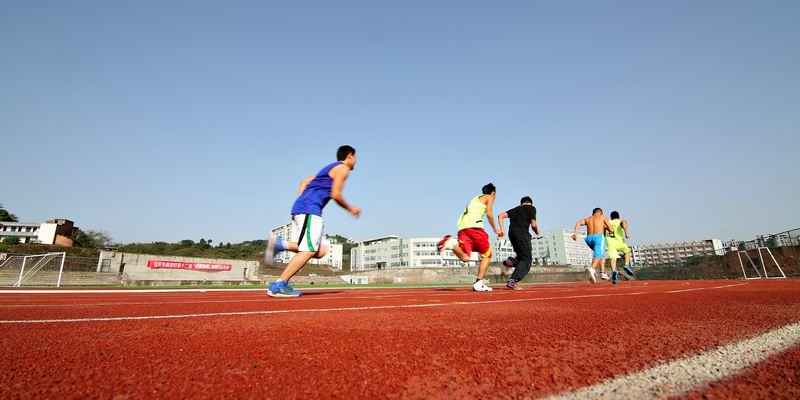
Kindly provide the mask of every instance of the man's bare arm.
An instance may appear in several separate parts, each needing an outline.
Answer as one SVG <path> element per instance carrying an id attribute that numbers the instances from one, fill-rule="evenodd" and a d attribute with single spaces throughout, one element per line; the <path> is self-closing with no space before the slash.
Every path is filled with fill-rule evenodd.
<path id="1" fill-rule="evenodd" d="M 610 232 L 614 232 L 614 230 L 608 219 L 609 218 L 603 218 L 604 228 L 604 229 L 609 231 Z"/>
<path id="2" fill-rule="evenodd" d="M 628 228 L 628 224 L 626 220 L 623 220 L 621 223 L 621 227 L 622 227 L 625 233 L 625 237 L 626 239 L 630 239 L 630 236 Z"/>
<path id="3" fill-rule="evenodd" d="M 508 218 L 508 213 L 506 212 L 504 212 L 498 215 L 498 223 L 501 229 L 501 231 L 504 227 L 504 220 Z"/>
<path id="4" fill-rule="evenodd" d="M 301 181 L 297 195 L 301 195 L 309 184 L 315 179 L 315 176 L 311 176 Z"/>
<path id="5" fill-rule="evenodd" d="M 531 220 L 531 227 L 536 235 L 539 236 L 541 236 L 537 221 L 534 219 L 535 220 Z"/>
<path id="6" fill-rule="evenodd" d="M 340 165 L 333 168 L 330 173 L 333 180 L 331 195 L 331 198 L 344 209 L 348 211 L 352 215 L 357 218 L 360 214 L 361 210 L 359 208 L 350 206 L 345 200 L 342 194 L 345 182 L 349 174 L 350 170 L 346 165 Z"/>
<path id="7" fill-rule="evenodd" d="M 486 214 L 490 225 L 498 237 L 502 237 L 504 234 L 502 229 L 498 229 L 494 219 L 493 212 L 493 208 L 494 198 L 490 196 L 487 201 L 487 207 Z"/>
<path id="8" fill-rule="evenodd" d="M 574 231 L 572 236 L 573 240 L 577 240 L 577 237 L 580 226 L 588 225 L 587 224 L 587 219 L 580 219 L 576 224 L 574 228 Z"/>

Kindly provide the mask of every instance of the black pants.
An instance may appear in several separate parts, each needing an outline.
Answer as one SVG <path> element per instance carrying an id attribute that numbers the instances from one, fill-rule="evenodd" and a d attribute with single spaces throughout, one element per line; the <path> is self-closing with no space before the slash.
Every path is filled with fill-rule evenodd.
<path id="1" fill-rule="evenodd" d="M 532 251 L 531 238 L 530 234 L 516 234 L 513 232 L 509 232 L 509 238 L 516 255 L 514 262 L 514 266 L 515 270 L 510 278 L 519 281 L 523 280 L 530 270 L 532 261 Z"/>

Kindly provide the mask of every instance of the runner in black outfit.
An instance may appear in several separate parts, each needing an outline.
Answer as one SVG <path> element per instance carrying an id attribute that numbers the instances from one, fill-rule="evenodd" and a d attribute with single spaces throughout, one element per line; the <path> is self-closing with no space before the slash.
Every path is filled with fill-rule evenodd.
<path id="1" fill-rule="evenodd" d="M 522 289 L 518 284 L 528 273 L 530 269 L 532 260 L 532 248 L 531 241 L 532 237 L 528 228 L 531 227 L 538 237 L 540 233 L 536 220 L 536 210 L 530 197 L 526 196 L 520 200 L 520 205 L 498 216 L 499 223 L 502 229 L 504 219 L 510 218 L 509 234 L 508 237 L 517 256 L 504 261 L 504 265 L 510 268 L 514 268 L 514 272 L 507 282 L 507 287 L 514 290 Z"/>

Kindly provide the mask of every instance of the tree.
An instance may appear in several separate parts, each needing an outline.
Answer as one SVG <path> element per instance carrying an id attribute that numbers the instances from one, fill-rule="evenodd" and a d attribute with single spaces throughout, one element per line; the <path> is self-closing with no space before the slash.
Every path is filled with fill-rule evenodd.
<path id="1" fill-rule="evenodd" d="M 73 238 L 74 245 L 77 247 L 94 248 L 105 248 L 111 246 L 113 242 L 113 240 L 109 233 L 105 231 L 95 230 L 78 230 L 78 231 Z"/>
<path id="2" fill-rule="evenodd" d="M 18 219 L 16 215 L 7 211 L 1 203 L 0 206 L 0 222 L 18 222 Z"/>

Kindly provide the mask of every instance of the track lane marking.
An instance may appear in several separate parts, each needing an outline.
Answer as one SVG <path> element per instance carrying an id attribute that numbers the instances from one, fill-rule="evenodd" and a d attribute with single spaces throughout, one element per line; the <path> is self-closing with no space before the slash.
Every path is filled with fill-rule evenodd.
<path id="1" fill-rule="evenodd" d="M 0 309 L 18 308 L 75 307 L 110 306 L 149 305 L 192 304 L 217 303 L 231 303 L 276 301 L 275 299 L 268 298 L 261 293 L 257 298 L 237 298 L 222 300 L 170 301 L 159 301 L 135 302 L 129 302 L 126 297 L 119 298 L 117 302 L 93 303 L 75 303 L 67 304 L 53 303 L 31 304 L 0 304 Z M 434 293 L 429 291 L 416 293 L 401 293 L 389 295 L 371 296 L 349 296 L 313 297 L 301 297 L 297 299 L 291 299 L 292 302 L 309 301 L 315 301 L 351 299 L 374 299 L 395 298 L 395 299 L 420 297 L 420 295 L 435 296 L 457 296 L 472 293 L 472 291 L 462 290 L 462 291 L 447 293 Z M 577 288 L 575 289 L 569 289 L 553 291 L 526 290 L 523 294 L 549 294 L 573 292 L 581 290 Z M 494 292 L 490 295 L 519 295 L 519 292 L 509 291 Z M 639 289 L 634 287 L 623 287 L 616 290 L 634 290 Z M 179 297 L 182 299 L 195 299 L 198 297 Z M 277 301 L 288 301 L 285 299 L 278 299 Z"/>
<path id="2" fill-rule="evenodd" d="M 630 399 L 671 398 L 684 395 L 694 390 L 702 389 L 712 383 L 740 374 L 750 367 L 784 351 L 800 342 L 800 322 L 796 322 L 747 339 L 694 355 L 679 358 L 669 362 L 616 378 L 609 379 L 593 385 L 546 398 L 550 400 L 583 399 Z"/>
<path id="3" fill-rule="evenodd" d="M 193 304 L 216 303 L 227 303 L 260 302 L 266 300 L 262 298 L 242 300 L 206 300 L 171 302 L 146 302 L 126 303 L 122 302 L 116 303 L 101 303 L 55 304 L 34 304 L 12 305 L 0 305 L 0 308 L 70 307 L 108 306 L 143 305 Z M 415 297 L 419 294 L 428 294 L 432 296 L 442 296 L 461 295 L 470 291 L 463 290 L 455 293 L 432 293 L 429 291 L 410 293 L 398 293 L 393 295 L 375 296 L 339 296 L 315 298 L 308 298 L 292 299 L 292 301 L 315 301 L 349 299 L 372 299 L 410 297 Z M 577 288 L 563 288 L 566 290 L 544 291 L 532 290 L 524 293 L 558 293 L 571 292 L 579 290 L 601 290 L 610 288 L 591 287 L 587 289 Z M 668 291 L 663 293 L 677 293 L 710 289 L 714 289 L 732 287 L 746 285 L 747 283 L 736 284 L 712 287 L 704 287 L 691 289 Z M 507 294 L 515 294 L 511 291 L 505 292 L 492 293 L 496 295 Z M 624 286 L 619 289 L 629 289 L 633 290 L 637 287 Z M 514 300 L 533 300 L 529 298 L 524 299 L 511 299 Z M 654 291 L 641 293 L 659 293 Z M 505 302 L 508 300 L 495 300 Z M 0 321 L 0 323 L 5 323 L 8 321 Z M 121 301 L 127 300 L 123 297 Z"/>
<path id="4" fill-rule="evenodd" d="M 293 312 L 303 312 L 307 310 L 294 309 L 292 310 L 273 310 L 249 311 L 244 314 L 228 313 L 208 313 L 168 315 L 160 316 L 116 317 L 96 317 L 84 319 L 17 320 L 0 320 L 0 324 L 20 323 L 55 322 L 101 321 L 108 320 L 145 319 L 189 317 L 219 316 L 226 315 L 246 315 L 268 313 Z M 725 288 L 746 285 L 746 283 L 663 292 L 652 291 L 632 293 L 616 293 L 569 296 L 525 298 L 521 299 L 489 300 L 473 302 L 458 302 L 442 303 L 438 305 L 478 304 L 485 304 L 527 301 L 592 297 L 603 297 L 615 295 L 631 295 L 661 293 L 680 293 L 690 291 Z M 58 304 L 36 305 L 0 305 L 0 308 L 66 307 L 106 306 L 184 304 L 225 303 L 260 302 L 266 300 L 261 298 L 249 300 L 206 300 L 179 302 L 102 303 L 96 304 Z M 418 297 L 414 294 L 403 293 L 394 295 L 380 296 L 344 296 L 298 299 L 292 299 L 292 302 L 318 300 L 363 299 L 398 298 L 405 296 Z M 389 306 L 365 306 L 364 310 L 375 309 L 369 307 L 403 308 L 413 308 L 413 305 Z M 458 293 L 449 293 L 445 295 L 461 295 L 469 291 L 462 291 Z M 567 289 L 556 293 L 576 291 L 582 289 Z M 636 289 L 636 287 L 623 287 L 620 289 Z M 495 294 L 514 294 L 510 291 Z M 339 309 L 319 309 L 329 311 L 336 311 Z M 360 309 L 351 307 L 342 310 Z M 591 288 L 587 290 L 597 290 L 603 288 Z M 536 293 L 536 291 L 530 291 L 526 293 Z M 408 299 L 419 301 L 419 299 Z M 426 294 L 431 294 L 427 290 Z M 312 308 L 309 312 L 314 312 Z"/>
<path id="5" fill-rule="evenodd" d="M 599 294 L 533 298 L 474 301 L 460 301 L 444 303 L 371 306 L 330 308 L 269 310 L 233 312 L 202 313 L 188 314 L 162 315 L 118 317 L 101 317 L 33 320 L 0 320 L 0 324 L 37 324 L 87 322 L 171 319 L 228 316 L 261 315 L 301 313 L 313 313 L 347 311 L 358 311 L 415 308 L 436 307 L 507 303 L 574 299 L 640 295 L 654 292 L 637 292 L 633 293 Z"/>
<path id="6" fill-rule="evenodd" d="M 735 284 L 719 286 L 711 287 L 698 288 L 688 289 L 678 290 L 668 291 L 665 293 L 678 293 L 696 291 L 701 290 L 716 289 L 732 287 L 733 287 L 745 285 L 748 283 L 738 283 L 740 284 Z"/>

